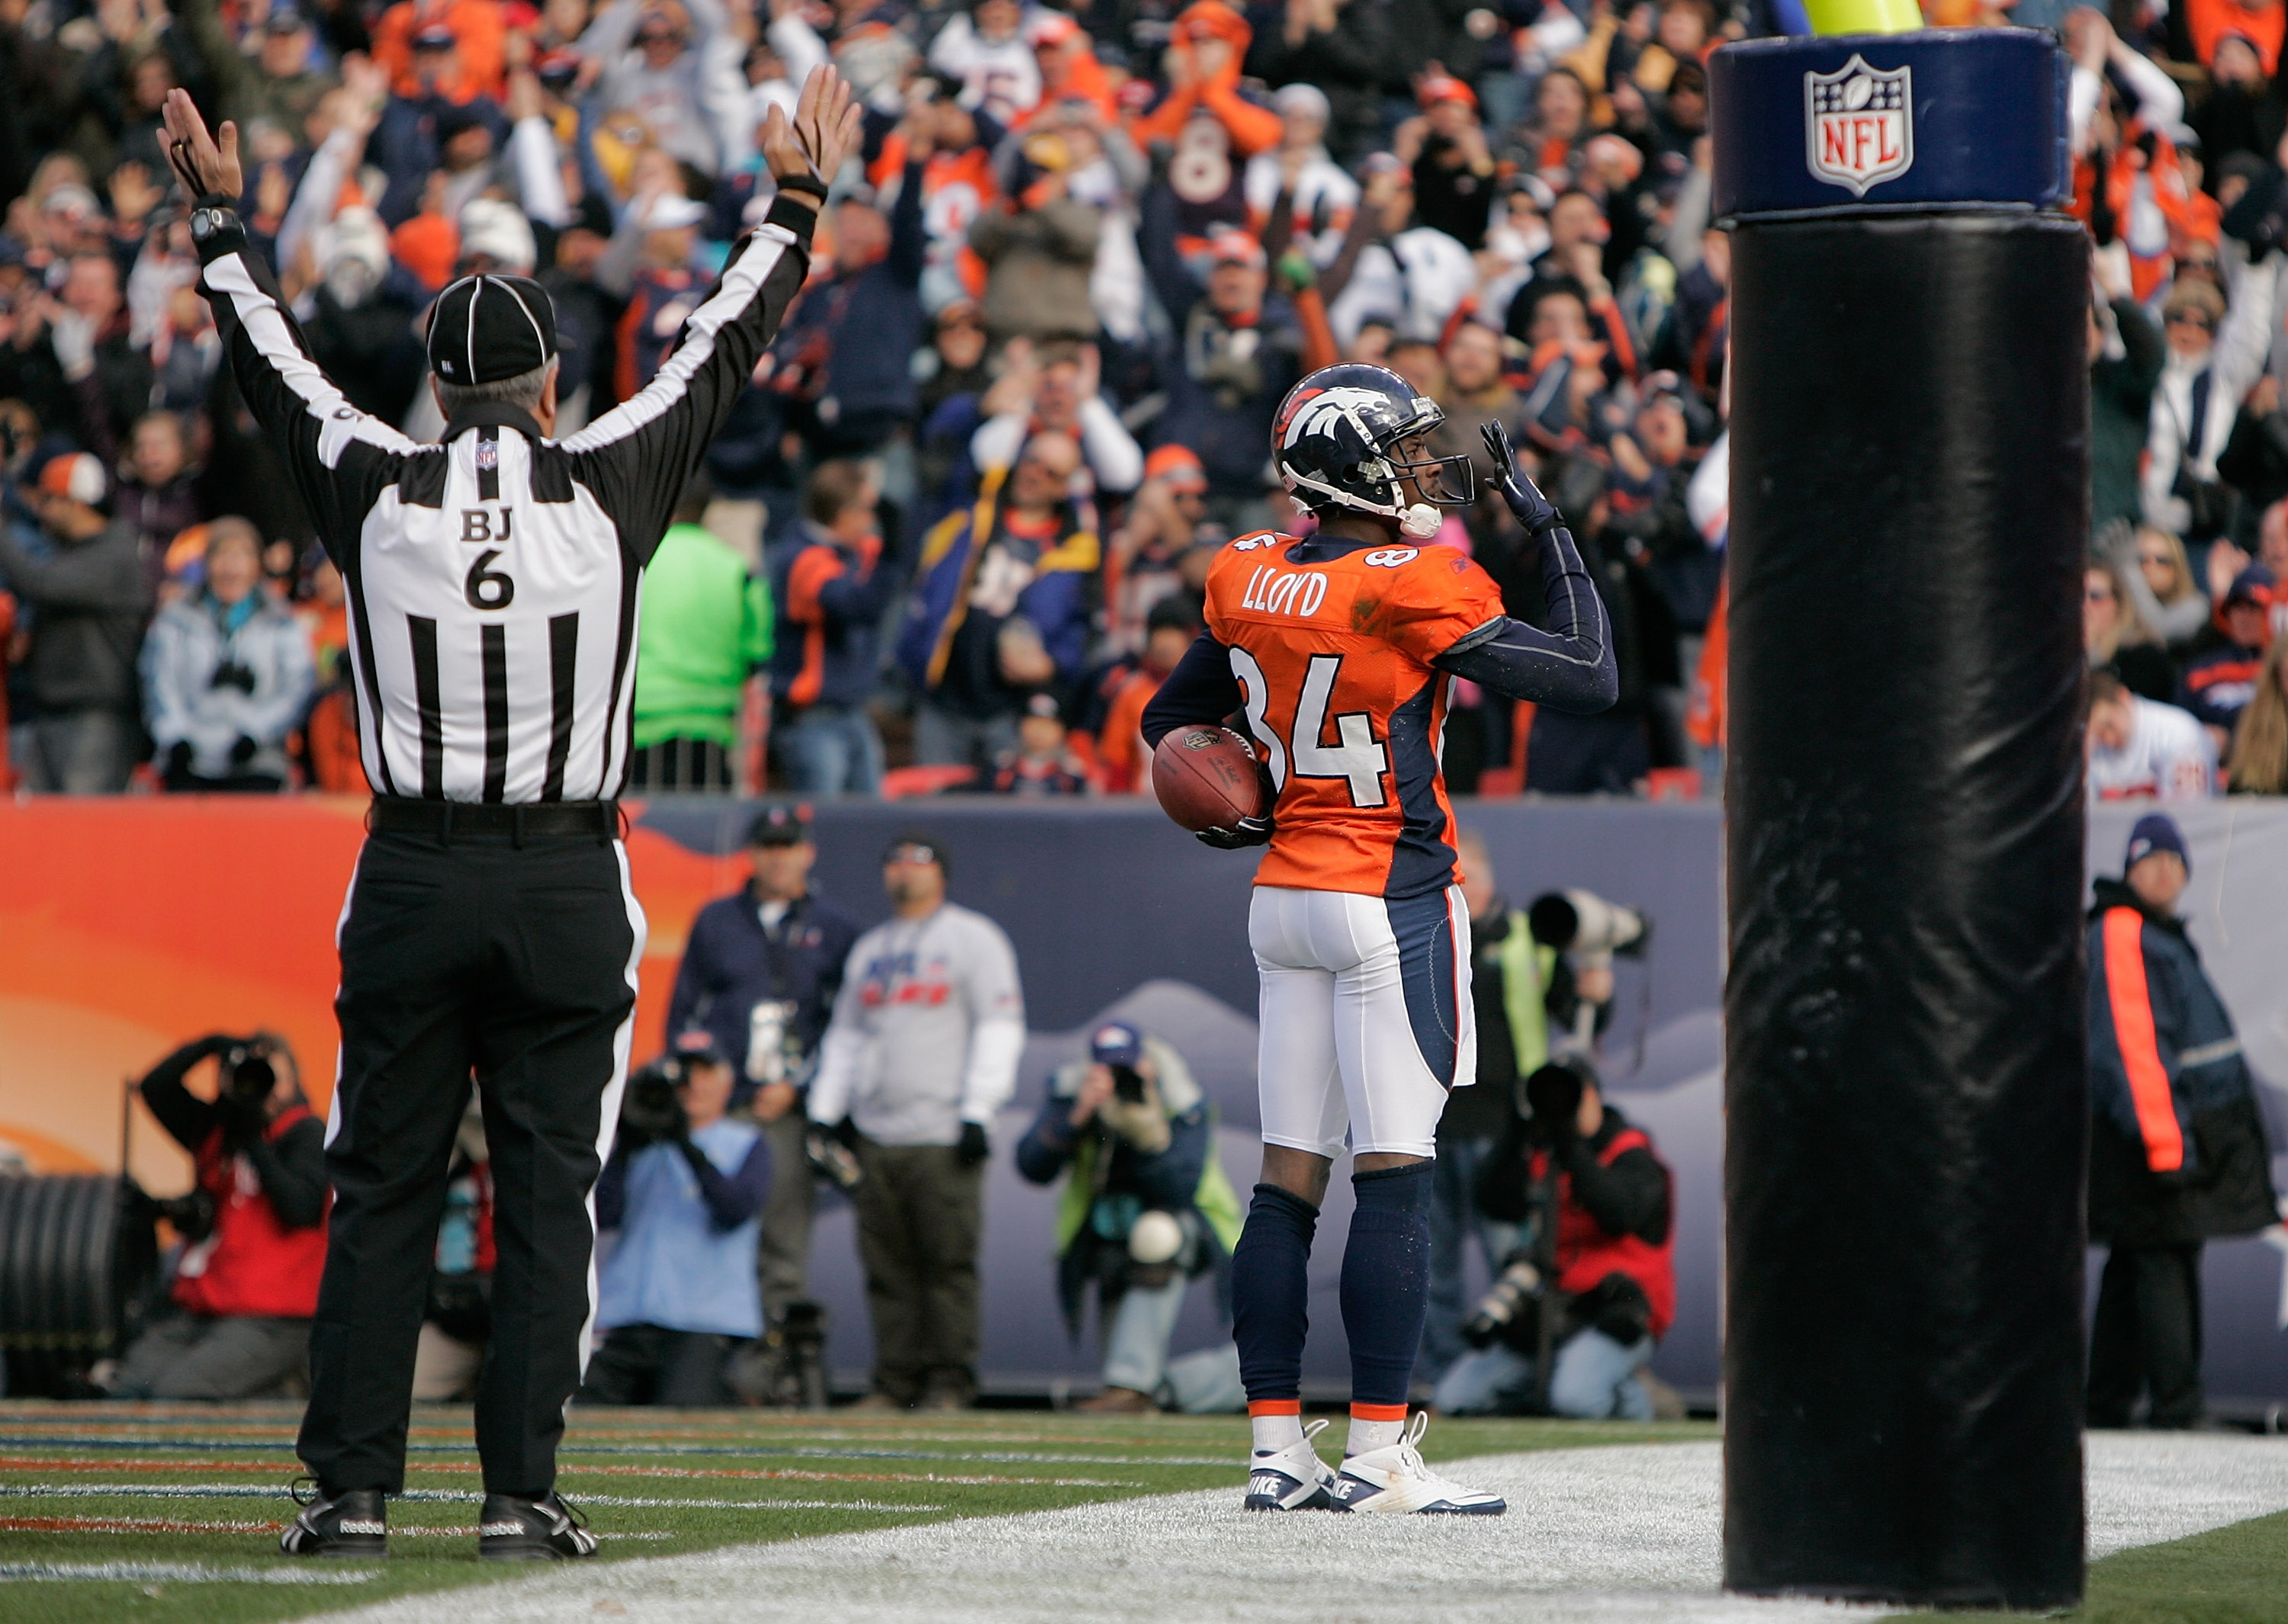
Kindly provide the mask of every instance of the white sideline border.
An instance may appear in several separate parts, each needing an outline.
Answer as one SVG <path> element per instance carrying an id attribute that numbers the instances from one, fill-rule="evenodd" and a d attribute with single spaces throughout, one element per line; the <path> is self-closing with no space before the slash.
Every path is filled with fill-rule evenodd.
<path id="1" fill-rule="evenodd" d="M 1306 1615 L 1334 1624 L 1402 1617 L 1509 1624 L 1590 1619 L 1603 1624 L 1791 1624 L 1895 1612 L 1808 1601 L 1755 1601 L 1720 1594 L 1720 1446 L 1711 1443 L 1609 1446 L 1480 1457 L 1448 1466 L 1462 1480 L 1509 1496 L 1504 1518 L 1248 1515 L 1239 1509 L 1241 1470 L 1230 1488 L 727 1549 L 688 1556 L 553 1569 L 519 1581 L 429 1593 L 325 1616 L 330 1624 L 547 1624 L 574 1617 L 667 1624 L 787 1618 L 858 1624 L 1249 1623 Z M 2288 1509 L 2288 1441 L 2213 1435 L 2098 1434 L 2088 1440 L 2092 1558 Z"/>

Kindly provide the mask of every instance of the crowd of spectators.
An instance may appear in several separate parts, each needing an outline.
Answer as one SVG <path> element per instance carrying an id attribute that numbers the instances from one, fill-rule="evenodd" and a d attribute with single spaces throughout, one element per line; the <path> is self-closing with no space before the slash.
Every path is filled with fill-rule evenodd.
<path id="1" fill-rule="evenodd" d="M 1623 688 L 1611 713 L 1571 719 L 1458 692 L 1446 741 L 1456 790 L 1691 794 L 1721 756 L 1728 239 L 1711 226 L 1708 53 L 1726 40 L 1775 31 L 1791 9 L 1756 0 L 0 0 L 0 610 L 9 721 L 0 780 L 36 790 L 361 790 L 341 580 L 232 385 L 160 147 L 157 107 L 173 85 L 244 130 L 247 218 L 322 363 L 359 407 L 433 435 L 420 336 L 428 302 L 455 273 L 493 268 L 536 275 L 558 305 L 565 433 L 642 387 L 771 187 L 756 131 L 813 65 L 831 59 L 866 103 L 864 153 L 835 178 L 806 288 L 722 436 L 646 591 L 632 780 L 639 788 L 875 794 L 951 787 L 1023 796 L 1133 793 L 1149 787 L 1135 717 L 1196 621 L 1206 557 L 1246 527 L 1308 528 L 1268 469 L 1270 415 L 1301 372 L 1340 357 L 1383 360 L 1447 409 L 1442 451 L 1479 454 L 1477 426 L 1499 417 L 1573 523 L 1614 625 Z M 2091 663 L 2121 684 L 2094 733 L 2093 784 L 2102 795 L 2288 791 L 2288 669 L 2270 655 L 2288 551 L 2288 432 L 2280 245 L 2288 236 L 2281 0 L 2204 0 L 2094 10 L 1935 3 L 1932 21 L 2051 27 L 2072 58 L 2073 207 L 2092 233 L 2093 547 L 2086 600 Z M 1523 537 L 1498 501 L 1451 516 L 1440 539 L 1473 551 L 1526 619 L 1542 613 Z"/>

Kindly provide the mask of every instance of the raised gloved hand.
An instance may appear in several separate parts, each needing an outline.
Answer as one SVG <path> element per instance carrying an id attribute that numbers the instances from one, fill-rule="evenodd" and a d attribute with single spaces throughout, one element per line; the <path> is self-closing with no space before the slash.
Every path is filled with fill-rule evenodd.
<path id="1" fill-rule="evenodd" d="M 991 1153 L 990 1142 L 984 1125 L 974 1121 L 964 1121 L 956 1150 L 957 1161 L 964 1168 L 973 1167 L 988 1160 Z"/>
<path id="2" fill-rule="evenodd" d="M 1227 828 L 1217 828 L 1196 831 L 1196 837 L 1204 844 L 1219 850 L 1236 850 L 1267 844 L 1275 834 L 1274 816 L 1267 812 L 1255 817 L 1244 819 Z"/>
<path id="3" fill-rule="evenodd" d="M 1482 425 L 1482 436 L 1494 468 L 1493 481 L 1514 516 L 1528 532 L 1536 535 L 1563 523 L 1562 515 L 1521 469 L 1504 425 L 1497 419 Z"/>

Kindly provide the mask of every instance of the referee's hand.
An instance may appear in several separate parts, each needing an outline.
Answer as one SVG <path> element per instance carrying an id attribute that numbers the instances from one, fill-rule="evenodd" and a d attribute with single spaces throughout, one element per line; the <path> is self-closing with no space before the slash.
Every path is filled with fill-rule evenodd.
<path id="1" fill-rule="evenodd" d="M 859 146 L 862 131 L 862 109 L 854 103 L 849 86 L 830 65 L 814 67 L 804 83 L 792 120 L 775 103 L 767 115 L 761 143 L 765 160 L 775 178 L 808 178 L 830 186 L 846 155 Z"/>
<path id="2" fill-rule="evenodd" d="M 243 175 L 239 155 L 237 126 L 228 120 L 221 123 L 219 146 L 210 135 L 204 121 L 187 92 L 179 88 L 169 93 L 163 110 L 171 166 L 192 203 L 205 195 L 222 194 L 235 202 L 243 194 Z"/>

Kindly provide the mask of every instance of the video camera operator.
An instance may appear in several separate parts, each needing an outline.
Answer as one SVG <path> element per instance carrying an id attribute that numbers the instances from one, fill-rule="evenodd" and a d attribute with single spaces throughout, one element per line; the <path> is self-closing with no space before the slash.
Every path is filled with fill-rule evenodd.
<path id="1" fill-rule="evenodd" d="M 1101 1393 L 1075 1407 L 1100 1414 L 1153 1412 L 1168 1371 L 1168 1348 L 1189 1279 L 1223 1265 L 1236 1242 L 1244 1215 L 1214 1152 L 1212 1113 L 1188 1066 L 1171 1044 L 1116 1020 L 1094 1031 L 1087 1061 L 1067 1064 L 1053 1074 L 1043 1109 L 1015 1150 L 1017 1168 L 1025 1179 L 1045 1185 L 1069 1169 L 1055 1225 L 1060 1296 L 1069 1327 L 1076 1331 L 1086 1286 L 1097 1284 L 1106 1357 Z"/>
<path id="2" fill-rule="evenodd" d="M 846 914 L 820 895 L 809 877 L 817 855 L 808 810 L 801 805 L 772 803 L 758 810 L 746 836 L 751 879 L 740 891 L 706 904 L 693 923 L 671 997 L 667 1029 L 673 1033 L 704 1026 L 720 1052 L 744 1063 L 733 1101 L 761 1126 L 779 1176 L 763 1210 L 758 1266 L 766 1315 L 779 1321 L 790 1303 L 805 1298 L 814 1205 L 814 1182 L 805 1171 L 806 1118 L 801 1103 L 858 929 Z"/>
<path id="3" fill-rule="evenodd" d="M 713 1408 L 735 1402 L 725 1370 L 738 1345 L 762 1334 L 761 1306 L 754 1264 L 763 1204 L 771 1183 L 771 1151 L 760 1128 L 726 1115 L 735 1084 L 734 1066 L 704 1030 L 680 1034 L 672 1053 L 631 1078 L 623 1104 L 616 1141 L 595 1190 L 599 1229 L 621 1232 L 600 1276 L 597 1323 L 608 1334 L 592 1360 L 579 1397 L 587 1402 Z"/>
<path id="4" fill-rule="evenodd" d="M 1674 1315 L 1672 1180 L 1646 1135 L 1604 1102 L 1593 1071 L 1578 1057 L 1537 1068 L 1518 1091 L 1523 1111 L 1511 1121 L 1480 1177 L 1476 1192 L 1480 1211 L 1500 1222 L 1532 1224 L 1531 1240 L 1513 1254 L 1464 1334 L 1473 1346 L 1437 1383 L 1435 1408 L 1452 1414 L 1549 1413 L 1568 1418 L 1651 1420 L 1652 1398 L 1640 1375 Z"/>
<path id="5" fill-rule="evenodd" d="M 174 1268 L 171 1311 L 137 1338 L 104 1385 L 112 1398 L 234 1400 L 261 1396 L 303 1374 L 325 1254 L 328 1196 L 322 1123 L 308 1108 L 291 1050 L 282 1038 L 266 1033 L 246 1036 L 213 1034 L 178 1049 L 141 1080 L 139 1089 L 155 1118 L 195 1159 L 192 1192 L 160 1205 L 187 1242 Z M 185 1085 L 187 1073 L 207 1060 L 218 1061 L 215 1096 L 201 1099 Z"/>

